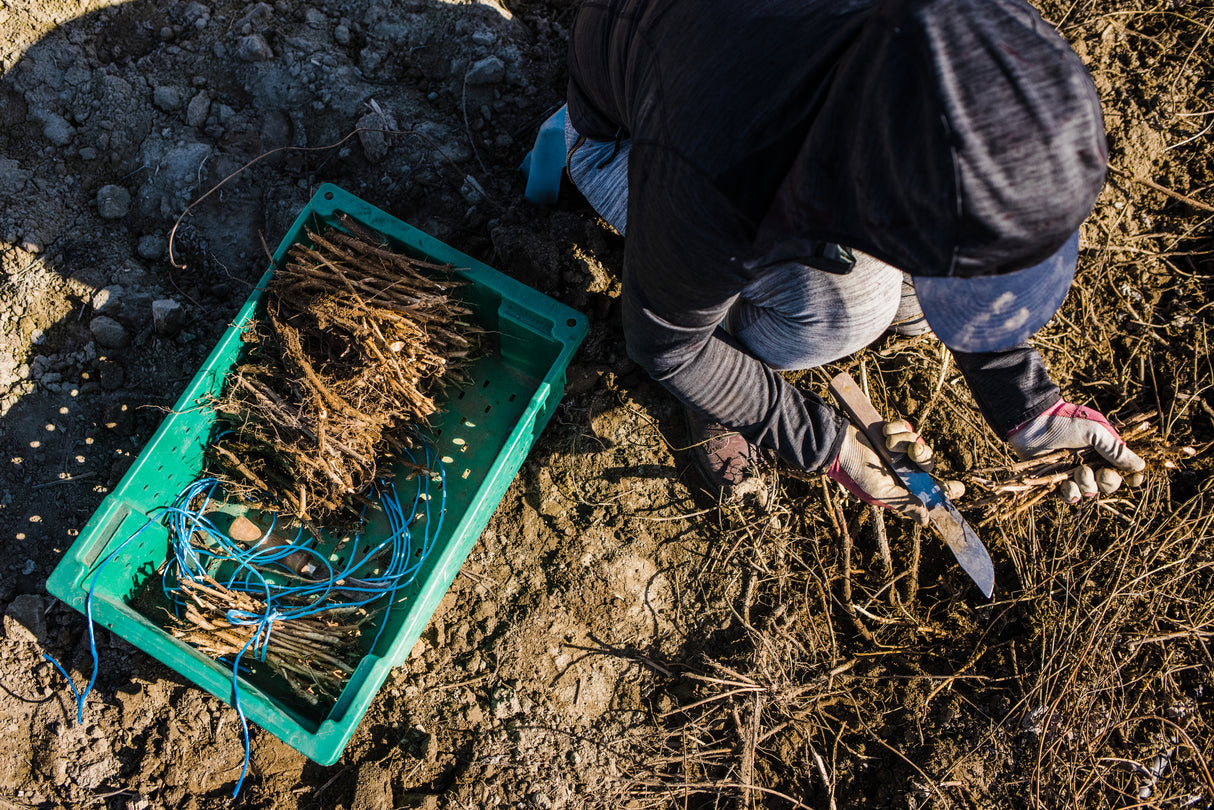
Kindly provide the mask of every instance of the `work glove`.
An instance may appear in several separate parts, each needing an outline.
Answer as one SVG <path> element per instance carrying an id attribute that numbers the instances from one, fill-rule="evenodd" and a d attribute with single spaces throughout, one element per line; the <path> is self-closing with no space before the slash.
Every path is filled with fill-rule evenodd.
<path id="1" fill-rule="evenodd" d="M 866 436 L 848 422 L 838 454 L 826 471 L 828 476 L 864 502 L 893 510 L 923 525 L 928 522 L 928 511 L 899 481 L 874 449 Z M 931 450 L 907 422 L 898 421 L 884 423 L 883 431 L 888 449 L 904 452 L 917 464 L 929 471 L 933 462 Z"/>
<path id="2" fill-rule="evenodd" d="M 1008 434 L 1007 439 L 1012 449 L 1019 458 L 1028 460 L 1056 450 L 1080 450 L 1091 448 L 1112 466 L 1108 468 L 1094 468 L 1085 464 L 1075 469 L 1070 479 L 1059 486 L 1059 496 L 1073 504 L 1100 493 L 1115 492 L 1124 481 L 1131 486 L 1140 486 L 1144 479 L 1145 462 L 1128 447 L 1103 415 L 1096 410 L 1061 400 L 1050 409 L 1020 425 Z"/>
<path id="3" fill-rule="evenodd" d="M 882 427 L 886 448 L 895 453 L 904 453 L 918 466 L 926 472 L 931 473 L 935 466 L 934 453 L 910 423 L 904 420 L 896 420 L 883 423 Z"/>

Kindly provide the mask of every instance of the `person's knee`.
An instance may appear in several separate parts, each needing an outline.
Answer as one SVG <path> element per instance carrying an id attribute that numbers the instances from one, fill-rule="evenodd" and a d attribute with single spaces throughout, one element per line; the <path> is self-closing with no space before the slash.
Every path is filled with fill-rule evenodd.
<path id="1" fill-rule="evenodd" d="M 732 320 L 735 335 L 751 353 L 776 370 L 800 370 L 818 367 L 843 358 L 865 347 L 881 336 L 892 320 L 897 307 L 895 299 L 876 309 L 851 305 L 844 301 L 832 303 L 825 317 L 794 318 L 769 310 L 762 310 L 745 301 L 739 303 Z"/>
<path id="2" fill-rule="evenodd" d="M 808 266 L 791 264 L 769 272 L 748 287 L 731 313 L 730 324 L 732 331 L 754 355 L 776 369 L 791 370 L 817 367 L 843 358 L 873 342 L 887 330 L 902 307 L 903 275 L 900 271 L 856 250 L 856 262 L 850 274 L 832 274 Z"/>

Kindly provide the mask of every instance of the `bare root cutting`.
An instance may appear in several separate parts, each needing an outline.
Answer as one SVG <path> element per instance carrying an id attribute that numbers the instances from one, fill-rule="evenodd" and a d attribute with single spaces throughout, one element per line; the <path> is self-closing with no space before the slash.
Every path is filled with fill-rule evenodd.
<path id="1" fill-rule="evenodd" d="M 1061 450 L 1033 459 L 1002 466 L 974 469 L 964 476 L 968 492 L 982 494 L 970 501 L 966 506 L 987 510 L 988 519 L 997 515 L 1004 518 L 1014 517 L 1028 510 L 1072 477 L 1081 466 L 1100 466 L 1105 462 L 1091 449 L 1082 452 Z M 1130 448 L 1147 462 L 1147 470 L 1170 471 L 1177 469 L 1180 463 L 1196 454 L 1193 447 L 1169 445 L 1160 435 L 1157 424 L 1158 414 L 1153 411 L 1133 415 L 1116 429 Z"/>
<path id="2" fill-rule="evenodd" d="M 297 695 L 312 703 L 337 696 L 365 653 L 360 640 L 362 629 L 372 616 L 366 609 L 343 606 L 317 612 L 313 615 L 265 624 L 232 622 L 232 615 L 256 617 L 266 615 L 266 604 L 246 594 L 231 590 L 213 579 L 202 581 L 186 579 L 179 583 L 178 590 L 185 603 L 182 617 L 174 621 L 170 628 L 173 635 L 214 658 L 231 657 L 244 653 L 246 662 L 262 660 L 287 681 Z"/>
<path id="3" fill-rule="evenodd" d="M 391 251 L 357 228 L 350 231 L 308 232 L 311 245 L 295 244 L 281 267 L 277 267 L 265 295 L 265 313 L 244 335 L 250 345 L 245 362 L 232 370 L 221 399 L 214 404 L 224 429 L 211 446 L 211 469 L 230 491 L 255 506 L 319 525 L 351 523 L 373 482 L 393 463 L 418 464 L 411 455 L 418 426 L 426 426 L 439 408 L 435 398 L 446 383 L 461 380 L 468 359 L 478 351 L 480 332 L 467 321 L 471 311 L 452 295 L 460 283 L 447 268 Z"/>

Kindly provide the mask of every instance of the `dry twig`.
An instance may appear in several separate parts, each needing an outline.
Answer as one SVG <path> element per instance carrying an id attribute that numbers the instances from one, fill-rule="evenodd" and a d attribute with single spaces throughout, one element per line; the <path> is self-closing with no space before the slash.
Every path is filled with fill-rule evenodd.
<path id="1" fill-rule="evenodd" d="M 388 249 L 347 224 L 353 232 L 308 233 L 311 245 L 295 244 L 267 287 L 265 313 L 244 335 L 249 345 L 246 360 L 231 372 L 222 398 L 213 404 L 225 429 L 211 444 L 212 470 L 231 493 L 260 508 L 289 514 L 304 522 L 333 525 L 353 522 L 373 482 L 393 463 L 417 464 L 409 456 L 417 428 L 426 425 L 439 408 L 435 396 L 447 382 L 461 379 L 463 365 L 477 349 L 479 332 L 466 321 L 471 312 L 451 295 L 459 284 L 447 269 Z"/>

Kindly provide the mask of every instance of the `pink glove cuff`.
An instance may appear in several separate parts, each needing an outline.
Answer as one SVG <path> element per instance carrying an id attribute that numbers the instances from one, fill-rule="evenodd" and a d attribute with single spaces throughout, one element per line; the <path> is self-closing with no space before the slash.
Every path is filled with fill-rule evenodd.
<path id="1" fill-rule="evenodd" d="M 1104 427 L 1116 438 L 1121 438 L 1103 414 L 1085 406 L 1076 405 L 1060 399 L 1055 405 L 1042 413 L 1026 421 L 1009 432 L 1005 438 L 1009 440 L 1035 421 L 1044 421 L 1053 417 L 1080 419 L 1094 422 Z"/>
<path id="2" fill-rule="evenodd" d="M 837 457 L 825 471 L 826 475 L 862 501 L 874 505 L 884 508 L 893 508 L 884 502 L 871 496 L 850 476 L 843 469 Z"/>

